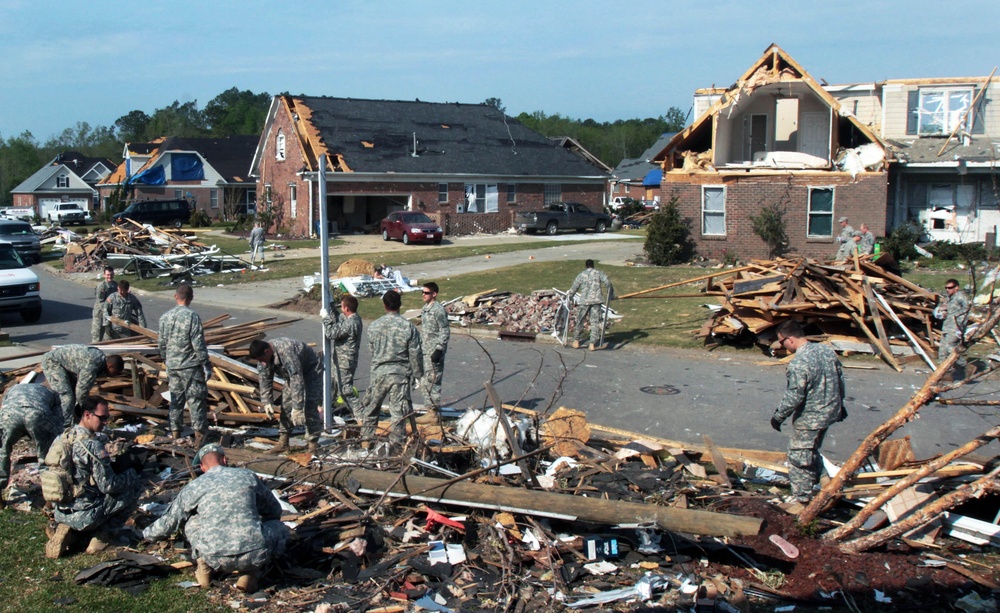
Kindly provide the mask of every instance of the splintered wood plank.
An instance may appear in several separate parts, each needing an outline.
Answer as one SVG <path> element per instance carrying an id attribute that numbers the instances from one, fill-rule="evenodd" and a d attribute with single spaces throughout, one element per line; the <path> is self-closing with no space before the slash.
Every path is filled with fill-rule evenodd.
<path id="1" fill-rule="evenodd" d="M 733 486 L 728 476 L 728 468 L 726 460 L 724 456 L 714 444 L 710 436 L 706 434 L 703 438 L 713 464 L 723 485 L 728 488 Z"/>

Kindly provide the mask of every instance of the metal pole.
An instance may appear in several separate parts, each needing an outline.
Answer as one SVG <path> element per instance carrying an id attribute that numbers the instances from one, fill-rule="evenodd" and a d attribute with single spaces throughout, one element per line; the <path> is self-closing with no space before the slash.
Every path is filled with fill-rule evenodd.
<path id="1" fill-rule="evenodd" d="M 328 309 L 331 301 L 329 258 L 329 246 L 328 219 L 326 189 L 326 157 L 324 153 L 320 157 L 318 187 L 318 199 L 320 228 L 321 274 L 322 278 L 321 293 L 322 307 Z M 333 406 L 334 391 L 332 387 L 332 341 L 324 335 L 321 321 L 320 328 L 320 336 L 322 340 L 323 352 L 323 402 L 324 430 L 330 430 L 333 425 Z"/>

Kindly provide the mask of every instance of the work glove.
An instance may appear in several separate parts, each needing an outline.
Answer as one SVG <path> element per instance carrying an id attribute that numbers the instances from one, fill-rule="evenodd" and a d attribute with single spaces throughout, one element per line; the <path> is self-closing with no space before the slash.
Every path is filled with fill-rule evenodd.
<path id="1" fill-rule="evenodd" d="M 329 314 L 329 313 L 325 307 L 320 309 L 319 314 L 322 319 L 324 319 L 328 318 Z"/>
<path id="2" fill-rule="evenodd" d="M 271 404 L 265 404 L 263 407 L 264 412 L 269 419 L 275 419 L 275 410 Z"/>
<path id="3" fill-rule="evenodd" d="M 443 356 L 443 350 L 439 348 L 433 351 L 431 355 L 431 359 L 433 362 L 437 362 L 441 360 Z"/>
<path id="4" fill-rule="evenodd" d="M 773 429 L 779 432 L 781 431 L 782 422 L 778 420 L 774 417 L 773 416 L 770 420 L 770 424 Z"/>

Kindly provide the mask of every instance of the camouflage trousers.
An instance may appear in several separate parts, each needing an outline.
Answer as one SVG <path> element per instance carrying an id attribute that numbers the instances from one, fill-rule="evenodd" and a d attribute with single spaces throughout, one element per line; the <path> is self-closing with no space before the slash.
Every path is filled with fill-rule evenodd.
<path id="1" fill-rule="evenodd" d="M 339 380 L 340 384 L 339 395 L 350 410 L 352 415 L 357 423 L 362 423 L 364 416 L 364 406 L 360 399 L 354 384 L 354 370 L 349 368 L 338 368 Z M 333 380 L 333 388 L 336 389 L 337 385 L 337 381 Z"/>
<path id="2" fill-rule="evenodd" d="M 67 525 L 72 529 L 78 531 L 92 530 L 102 528 L 111 531 L 120 529 L 131 513 L 137 502 L 141 493 L 141 487 L 137 482 L 135 486 L 113 495 L 103 495 L 95 499 L 83 508 L 76 504 L 72 510 L 62 509 L 57 505 L 54 510 L 54 518 L 59 523 Z"/>
<path id="3" fill-rule="evenodd" d="M 96 343 L 105 340 L 106 335 L 106 331 L 104 319 L 105 313 L 105 303 L 99 302 L 95 302 L 92 314 L 92 323 L 91 330 L 92 342 Z"/>
<path id="4" fill-rule="evenodd" d="M 169 418 L 171 430 L 177 432 L 183 429 L 183 414 L 185 406 L 189 407 L 191 425 L 195 432 L 204 434 L 207 430 L 207 387 L 204 370 L 200 367 L 168 370 L 168 380 L 170 395 Z"/>
<path id="5" fill-rule="evenodd" d="M 306 430 L 305 441 L 310 442 L 318 440 L 319 435 L 323 430 L 323 419 L 320 413 L 319 408 L 322 403 L 322 370 L 307 373 L 306 379 L 305 400 L 304 407 L 291 407 L 287 401 L 288 396 L 282 391 L 282 408 L 279 414 L 279 433 L 283 435 L 289 434 L 295 425 L 304 425 Z M 287 383 L 285 390 L 288 390 Z"/>
<path id="6" fill-rule="evenodd" d="M 202 553 L 200 549 L 208 549 L 217 544 L 204 542 L 196 532 L 186 534 L 187 540 L 191 543 L 195 559 L 202 558 L 213 570 L 224 573 L 238 572 L 242 574 L 260 571 L 284 553 L 290 533 L 289 529 L 280 520 L 262 521 L 261 528 L 265 543 L 263 547 L 246 552 L 230 555 L 214 555 Z"/>
<path id="7" fill-rule="evenodd" d="M 0 413 L 0 489 L 5 488 L 9 481 L 11 465 L 10 457 L 14 446 L 23 436 L 29 436 L 36 444 L 39 461 L 44 458 L 51 444 L 64 429 L 62 422 L 49 412 L 36 414 L 35 419 L 25 419 L 22 415 L 6 413 Z"/>
<path id="8" fill-rule="evenodd" d="M 424 354 L 424 370 L 425 374 L 420 383 L 421 390 L 428 404 L 433 407 L 439 408 L 441 404 L 441 395 L 444 366 L 444 356 L 437 362 L 431 360 L 430 354 Z"/>
<path id="9" fill-rule="evenodd" d="M 811 497 L 813 488 L 819 481 L 822 470 L 819 451 L 826 433 L 827 429 L 817 430 L 801 429 L 797 427 L 793 427 L 787 453 L 789 468 L 789 477 L 792 495 L 800 499 Z"/>
<path id="10" fill-rule="evenodd" d="M 77 402 L 76 389 L 77 378 L 75 374 L 67 370 L 57 363 L 45 356 L 41 364 L 45 379 L 51 389 L 59 396 L 64 416 L 64 427 L 68 428 L 73 425 L 74 417 L 74 408 Z"/>
<path id="11" fill-rule="evenodd" d="M 263 245 L 257 245 L 251 247 L 250 265 L 253 265 L 259 255 L 261 262 L 262 267 L 265 263 L 265 254 Z"/>
<path id="12" fill-rule="evenodd" d="M 960 340 L 957 332 L 943 333 L 939 344 L 938 353 L 938 362 L 941 363 L 960 345 Z M 967 363 L 964 353 L 956 361 L 954 365 L 957 369 L 964 369 Z"/>
<path id="13" fill-rule="evenodd" d="M 589 316 L 590 330 L 589 342 L 596 345 L 599 341 L 602 324 L 603 304 L 591 304 L 587 305 L 581 304 L 575 307 L 574 340 L 582 341 L 585 333 L 584 322 Z"/>
<path id="14" fill-rule="evenodd" d="M 404 417 L 412 412 L 412 404 L 410 392 L 409 376 L 399 373 L 377 373 L 372 374 L 372 380 L 364 401 L 364 414 L 361 426 L 361 436 L 363 440 L 370 440 L 374 438 L 379 416 L 384 402 L 388 402 L 391 422 L 390 427 L 390 442 L 394 444 L 403 443 L 406 429 L 404 421 Z"/>

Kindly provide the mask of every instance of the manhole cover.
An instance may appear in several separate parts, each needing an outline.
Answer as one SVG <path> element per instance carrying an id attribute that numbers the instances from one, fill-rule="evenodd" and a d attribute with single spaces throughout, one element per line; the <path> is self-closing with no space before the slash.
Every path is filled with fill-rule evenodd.
<path id="1" fill-rule="evenodd" d="M 673 395 L 678 394 L 680 390 L 674 386 L 666 385 L 661 385 L 659 386 L 645 386 L 640 388 L 640 391 L 647 394 L 656 395 Z"/>

